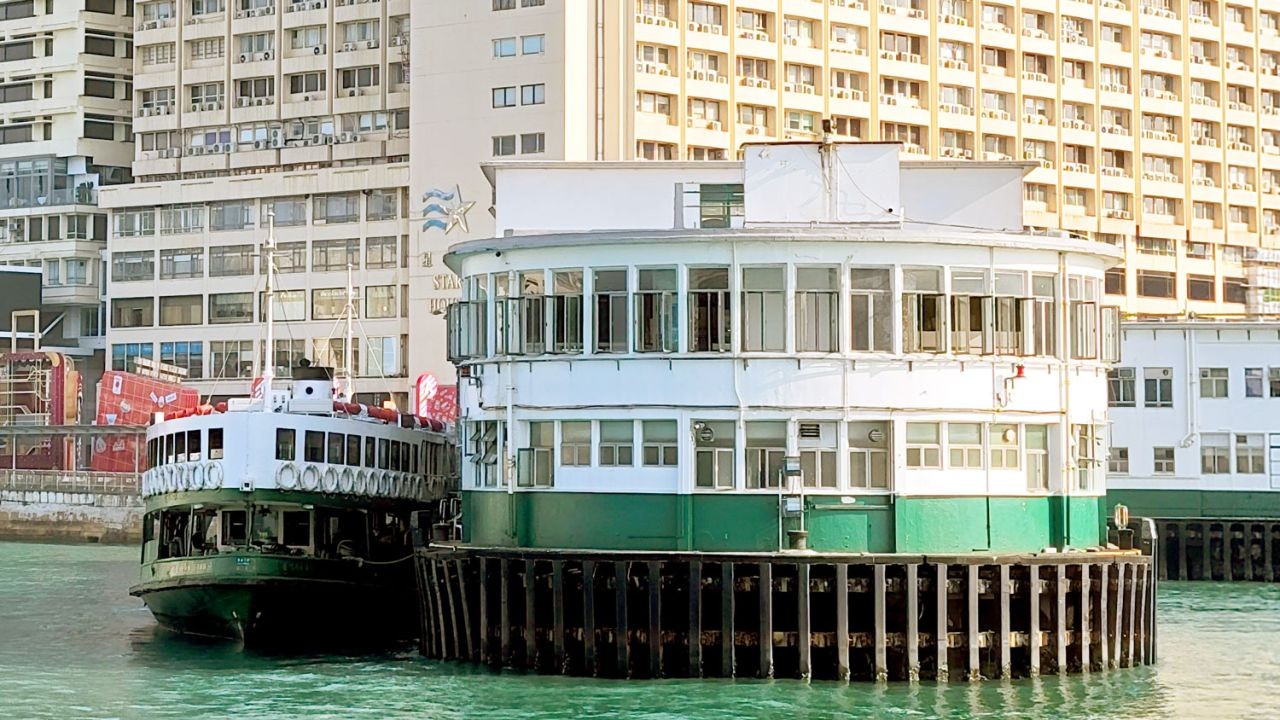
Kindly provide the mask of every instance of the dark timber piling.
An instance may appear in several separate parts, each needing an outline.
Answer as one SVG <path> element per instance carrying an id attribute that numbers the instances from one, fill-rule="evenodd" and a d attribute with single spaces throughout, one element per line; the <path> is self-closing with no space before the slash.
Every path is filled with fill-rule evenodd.
<path id="1" fill-rule="evenodd" d="M 1127 551 L 1004 556 L 844 555 L 809 553 L 729 554 L 685 552 L 617 552 L 432 546 L 418 551 L 417 561 L 423 655 L 545 673 L 617 677 L 771 677 L 877 681 L 1015 678 L 1047 673 L 1085 672 L 1144 664 L 1154 661 L 1155 584 L 1169 569 L 1153 565 L 1155 554 Z M 1266 577 L 1261 566 L 1234 576 Z"/>
<path id="2" fill-rule="evenodd" d="M 1280 558 L 1280 520 L 1230 518 L 1226 519 L 1200 518 L 1166 518 L 1156 520 L 1157 534 L 1162 542 L 1162 552 L 1154 569 L 1159 579 L 1218 581 L 1275 582 L 1278 575 L 1277 562 Z"/>

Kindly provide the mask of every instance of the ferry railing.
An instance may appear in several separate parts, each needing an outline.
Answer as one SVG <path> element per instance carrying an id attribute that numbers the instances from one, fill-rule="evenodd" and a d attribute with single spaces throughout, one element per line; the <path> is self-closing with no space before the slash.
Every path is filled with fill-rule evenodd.
<path id="1" fill-rule="evenodd" d="M 0 469 L 0 491 L 44 492 L 57 493 L 81 493 L 126 496 L 138 496 L 140 492 L 140 474 L 127 472 L 119 473 L 78 471 L 12 469 Z"/>

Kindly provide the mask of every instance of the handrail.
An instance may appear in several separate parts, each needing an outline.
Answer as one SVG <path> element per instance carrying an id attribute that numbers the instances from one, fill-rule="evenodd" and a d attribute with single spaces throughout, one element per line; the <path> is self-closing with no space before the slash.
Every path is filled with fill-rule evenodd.
<path id="1" fill-rule="evenodd" d="M 0 491 L 54 492 L 71 493 L 91 493 L 126 496 L 138 496 L 140 488 L 140 474 L 128 472 L 119 473 L 99 472 L 73 472 L 53 470 L 0 469 Z"/>

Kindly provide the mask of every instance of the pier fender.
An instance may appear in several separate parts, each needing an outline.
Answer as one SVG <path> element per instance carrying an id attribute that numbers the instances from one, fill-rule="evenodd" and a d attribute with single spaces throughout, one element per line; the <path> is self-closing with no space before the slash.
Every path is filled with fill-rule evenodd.
<path id="1" fill-rule="evenodd" d="M 205 476 L 204 480 L 206 489 L 220 489 L 223 484 L 223 471 L 221 463 L 217 461 L 211 461 L 206 465 Z"/>
<path id="2" fill-rule="evenodd" d="M 351 494 L 354 484 L 354 471 L 349 467 L 343 469 L 340 474 L 339 481 L 339 488 L 342 493 L 347 494 Z"/>
<path id="3" fill-rule="evenodd" d="M 297 488 L 299 480 L 299 473 L 295 464 L 291 463 L 284 463 L 278 468 L 275 479 L 278 489 L 287 490 L 292 490 Z"/>
<path id="4" fill-rule="evenodd" d="M 314 464 L 307 464 L 301 474 L 301 485 L 303 489 L 310 491 L 316 490 L 320 484 L 320 471 Z"/>
<path id="5" fill-rule="evenodd" d="M 322 484 L 322 488 L 325 493 L 335 493 L 338 488 L 338 470 L 330 465 L 324 472 L 321 479 Z"/>

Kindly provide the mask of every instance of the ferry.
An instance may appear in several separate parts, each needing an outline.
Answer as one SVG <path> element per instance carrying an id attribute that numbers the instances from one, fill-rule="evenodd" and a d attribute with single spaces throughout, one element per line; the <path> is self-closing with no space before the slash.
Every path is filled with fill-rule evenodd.
<path id="1" fill-rule="evenodd" d="M 273 388 L 271 358 L 251 397 L 186 409 L 157 417 L 146 433 L 148 468 L 141 477 L 145 507 L 139 581 L 129 592 L 142 599 L 161 625 L 178 633 L 232 639 L 249 646 L 382 644 L 414 638 L 418 633 L 414 602 L 413 537 L 447 537 L 457 508 L 452 437 L 444 423 L 350 402 L 350 378 L 338 384 L 331 369 L 300 364 L 288 389 Z M 267 312 L 266 347 L 273 347 L 270 316 Z M 270 259 L 275 247 L 270 235 L 262 253 Z M 268 278 L 267 304 L 273 295 Z"/>

